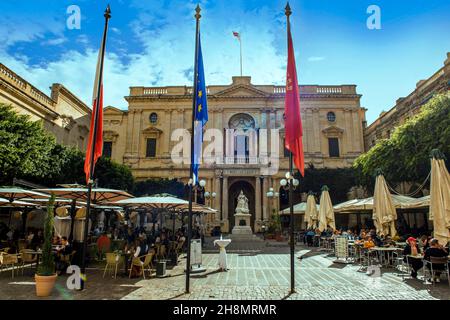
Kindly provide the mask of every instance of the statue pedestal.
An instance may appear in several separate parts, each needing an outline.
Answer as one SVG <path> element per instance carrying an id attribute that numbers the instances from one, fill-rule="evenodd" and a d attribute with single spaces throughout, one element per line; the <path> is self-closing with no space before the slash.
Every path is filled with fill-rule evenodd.
<path id="1" fill-rule="evenodd" d="M 252 235 L 253 233 L 250 224 L 250 222 L 251 214 L 237 213 L 234 215 L 235 219 L 235 226 L 233 227 L 232 234 L 235 235 Z"/>

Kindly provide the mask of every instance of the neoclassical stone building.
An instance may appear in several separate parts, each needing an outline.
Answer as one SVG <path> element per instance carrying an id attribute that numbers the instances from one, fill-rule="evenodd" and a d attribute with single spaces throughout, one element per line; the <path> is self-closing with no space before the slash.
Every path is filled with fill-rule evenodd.
<path id="1" fill-rule="evenodd" d="M 13 106 L 16 111 L 21 114 L 26 114 L 30 116 L 31 120 L 36 121 L 41 120 L 45 129 L 55 135 L 57 142 L 66 145 L 74 146 L 85 152 L 88 137 L 91 115 L 91 109 L 77 97 L 61 84 L 53 84 L 51 87 L 51 96 L 48 96 L 11 70 L 4 65 L 0 63 L 0 103 L 4 103 Z"/>
<path id="2" fill-rule="evenodd" d="M 283 120 L 284 106 L 284 86 L 253 85 L 250 77 L 233 77 L 232 84 L 207 86 L 209 120 L 206 126 L 205 139 L 203 152 L 209 151 L 208 145 L 217 147 L 208 159 L 214 163 L 205 163 L 200 168 L 200 178 L 206 180 L 206 191 L 217 193 L 217 197 L 207 203 L 218 210 L 217 221 L 225 232 L 230 231 L 234 224 L 233 216 L 238 194 L 242 189 L 248 199 L 252 216 L 251 223 L 254 231 L 259 231 L 263 223 L 268 221 L 271 212 L 278 212 L 280 202 L 271 200 L 265 195 L 270 188 L 280 191 L 280 182 L 288 169 L 288 158 L 283 146 L 284 128 Z M 135 177 L 139 180 L 151 178 L 176 178 L 186 183 L 189 175 L 189 163 L 180 164 L 173 161 L 172 155 L 177 154 L 183 141 L 189 145 L 189 134 L 192 118 L 192 87 L 180 86 L 163 87 L 131 87 L 129 96 L 125 98 L 129 105 L 126 111 L 108 106 L 104 112 L 104 152 L 117 161 L 130 166 Z M 305 85 L 300 87 L 305 158 L 306 165 L 312 164 L 316 167 L 340 168 L 349 166 L 364 150 L 365 109 L 360 106 L 360 98 L 355 85 L 329 86 Z M 216 129 L 214 138 L 210 138 L 208 129 Z"/>

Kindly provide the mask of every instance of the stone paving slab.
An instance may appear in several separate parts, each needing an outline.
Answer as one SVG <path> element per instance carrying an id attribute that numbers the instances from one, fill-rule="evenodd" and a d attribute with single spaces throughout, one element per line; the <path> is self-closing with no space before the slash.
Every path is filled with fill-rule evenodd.
<path id="1" fill-rule="evenodd" d="M 382 276 L 374 278 L 357 271 L 359 267 L 352 265 L 345 265 L 338 268 L 333 267 L 333 259 L 324 254 L 310 256 L 301 260 L 296 259 L 296 284 L 297 293 L 287 296 L 290 278 L 289 254 L 263 254 L 252 256 L 233 254 L 228 255 L 229 270 L 225 272 L 217 272 L 217 255 L 206 253 L 203 257 L 203 264 L 207 269 L 206 275 L 196 276 L 191 279 L 191 294 L 184 294 L 184 266 L 180 265 L 173 270 L 173 276 L 164 280 L 160 279 L 144 280 L 136 283 L 142 287 L 127 295 L 122 299 L 172 299 L 201 300 L 205 299 L 230 300 L 240 300 L 244 299 L 257 300 L 265 299 L 312 300 L 334 300 L 338 299 L 353 300 L 421 300 L 450 299 L 450 290 L 444 282 L 432 288 L 420 284 L 420 281 L 414 280 L 415 287 L 392 272 L 383 272 Z M 305 254 L 309 250 L 297 251 L 297 256 Z"/>

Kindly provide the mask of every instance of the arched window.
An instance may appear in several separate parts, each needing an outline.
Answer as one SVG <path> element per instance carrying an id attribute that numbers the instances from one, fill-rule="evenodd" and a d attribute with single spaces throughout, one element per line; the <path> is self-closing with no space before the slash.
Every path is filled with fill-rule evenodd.
<path id="1" fill-rule="evenodd" d="M 244 130 L 252 128 L 255 128 L 255 121 L 252 116 L 249 115 L 244 113 L 240 113 L 232 116 L 229 121 L 229 128 L 232 129 L 240 129 Z"/>

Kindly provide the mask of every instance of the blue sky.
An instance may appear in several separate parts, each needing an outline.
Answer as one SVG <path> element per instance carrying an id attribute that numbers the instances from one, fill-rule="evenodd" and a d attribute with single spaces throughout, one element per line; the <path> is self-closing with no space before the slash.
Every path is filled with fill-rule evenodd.
<path id="1" fill-rule="evenodd" d="M 48 87 L 55 82 L 63 84 L 90 105 L 96 61 L 103 27 L 103 12 L 107 3 L 111 4 L 112 13 L 105 66 L 105 103 L 124 109 L 128 106 L 123 98 L 128 92 L 130 86 L 175 85 L 191 85 L 194 49 L 195 23 L 193 16 L 197 1 L 115 0 L 106 1 L 100 0 L 1 0 L 0 5 L 3 20 L 0 29 L 0 61 L 48 94 Z M 367 119 L 370 124 L 383 110 L 391 109 L 397 98 L 409 94 L 419 80 L 429 77 L 442 66 L 450 47 L 450 1 L 438 0 L 291 0 L 293 33 L 300 84 L 356 84 L 362 97 L 362 106 L 368 108 Z M 226 84 L 231 82 L 231 76 L 239 74 L 239 48 L 237 40 L 232 36 L 232 30 L 242 33 L 245 75 L 250 75 L 254 84 L 284 84 L 286 61 L 286 36 L 284 11 L 285 1 L 245 0 L 200 0 L 202 8 L 202 44 L 207 84 Z M 381 8 L 381 30 L 370 30 L 366 27 L 367 9 L 373 3 Z M 81 11 L 81 30 L 69 30 L 66 25 L 67 9 L 71 5 L 78 5 Z"/>

